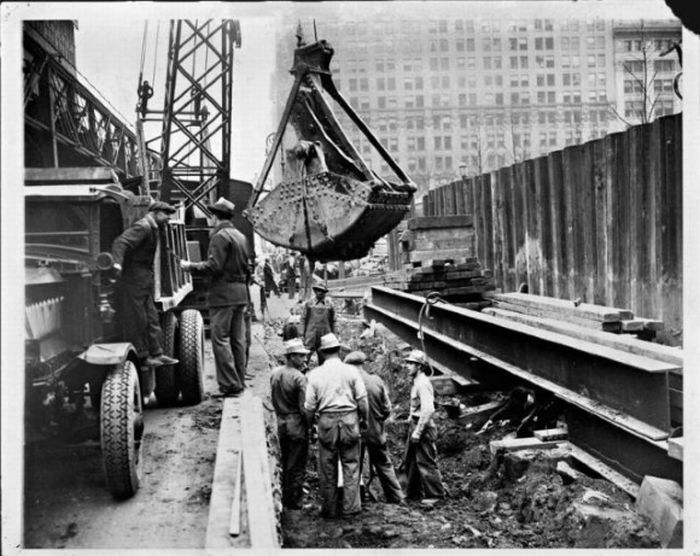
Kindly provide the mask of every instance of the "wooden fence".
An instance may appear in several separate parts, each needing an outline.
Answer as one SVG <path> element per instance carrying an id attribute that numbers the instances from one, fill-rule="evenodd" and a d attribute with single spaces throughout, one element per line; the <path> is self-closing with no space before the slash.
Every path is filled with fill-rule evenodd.
<path id="1" fill-rule="evenodd" d="M 631 309 L 635 316 L 660 319 L 666 323 L 665 342 L 675 346 L 682 342 L 682 114 L 676 114 L 590 142 L 438 188 L 423 198 L 425 216 L 438 216 L 473 212 L 477 254 L 483 267 L 492 269 L 497 287 L 513 292 L 524 282 L 531 293 Z"/>

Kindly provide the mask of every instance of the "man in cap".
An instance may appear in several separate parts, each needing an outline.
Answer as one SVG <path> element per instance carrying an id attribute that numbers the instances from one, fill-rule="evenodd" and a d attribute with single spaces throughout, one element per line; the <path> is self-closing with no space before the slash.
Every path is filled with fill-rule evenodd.
<path id="1" fill-rule="evenodd" d="M 380 377 L 373 373 L 368 372 L 362 365 L 367 359 L 366 354 L 361 351 L 353 351 L 345 357 L 344 362 L 357 367 L 365 385 L 367 392 L 369 410 L 367 423 L 367 427 L 361 431 L 362 440 L 361 463 L 364 459 L 364 452 L 367 452 L 371 477 L 373 468 L 380 481 L 387 502 L 399 504 L 404 503 L 404 496 L 394 470 L 386 443 L 387 439 L 384 427 L 384 423 L 391 413 L 391 406 L 386 385 Z"/>
<path id="2" fill-rule="evenodd" d="M 273 369 L 270 380 L 272 402 L 277 418 L 277 427 L 281 453 L 283 505 L 290 509 L 300 509 L 303 495 L 303 485 L 308 453 L 308 430 L 304 408 L 306 385 L 306 378 L 303 373 L 309 351 L 305 348 L 300 338 L 294 338 L 285 343 L 286 364 Z"/>
<path id="3" fill-rule="evenodd" d="M 326 299 L 327 289 L 322 283 L 319 282 L 312 285 L 315 296 L 304 303 L 301 310 L 299 330 L 302 337 L 307 348 L 317 353 L 318 361 L 319 365 L 323 363 L 323 356 L 319 348 L 321 337 L 328 333 L 335 333 L 335 313 L 332 303 Z"/>
<path id="4" fill-rule="evenodd" d="M 305 406 L 307 423 L 311 424 L 316 417 L 319 443 L 318 454 L 318 472 L 322 502 L 321 513 L 322 517 L 335 518 L 341 512 L 344 517 L 358 513 L 361 509 L 360 486 L 360 427 L 366 426 L 368 415 L 367 393 L 358 369 L 341 361 L 339 356 L 340 344 L 337 337 L 332 332 L 322 336 L 319 348 L 324 354 L 325 362 L 308 373 Z M 343 488 L 342 508 L 339 508 L 339 498 L 337 489 L 339 466 L 342 472 Z"/>
<path id="5" fill-rule="evenodd" d="M 433 420 L 434 408 L 434 392 L 433 387 L 426 373 L 428 362 L 424 353 L 419 350 L 412 350 L 406 359 L 405 365 L 413 379 L 410 397 L 409 431 L 402 466 L 405 470 L 407 478 L 406 496 L 410 499 L 439 498 L 446 496 L 446 491 L 436 462 L 437 450 L 435 442 L 437 437 L 437 431 Z"/>
<path id="6" fill-rule="evenodd" d="M 114 240 L 112 247 L 113 267 L 120 279 L 120 302 L 121 320 L 124 338 L 133 344 L 139 357 L 144 365 L 153 367 L 177 364 L 178 360 L 164 354 L 162 343 L 162 332 L 153 296 L 155 282 L 154 271 L 154 259 L 159 237 L 159 229 L 166 226 L 172 214 L 177 210 L 169 204 L 157 200 L 149 206 L 148 213 L 128 228 Z"/>
<path id="7" fill-rule="evenodd" d="M 245 236 L 233 226 L 232 220 L 234 213 L 234 204 L 221 196 L 210 208 L 214 218 L 214 227 L 210 235 L 207 261 L 196 263 L 181 260 L 181 266 L 183 270 L 211 276 L 211 284 L 209 294 L 209 312 L 212 347 L 216 364 L 217 378 L 221 394 L 225 396 L 236 396 L 244 390 L 247 360 L 246 351 L 246 333 L 245 314 L 249 301 L 248 284 L 250 280 L 249 248 Z"/>

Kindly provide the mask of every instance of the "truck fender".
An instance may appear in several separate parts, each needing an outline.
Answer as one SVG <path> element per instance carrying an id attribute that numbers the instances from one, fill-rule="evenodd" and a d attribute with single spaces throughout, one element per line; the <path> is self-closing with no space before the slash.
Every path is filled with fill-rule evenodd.
<path id="1" fill-rule="evenodd" d="M 123 363 L 128 359 L 137 360 L 134 347 L 131 343 L 125 342 L 117 343 L 99 343 L 93 344 L 86 350 L 76 357 L 94 365 L 118 365 Z"/>

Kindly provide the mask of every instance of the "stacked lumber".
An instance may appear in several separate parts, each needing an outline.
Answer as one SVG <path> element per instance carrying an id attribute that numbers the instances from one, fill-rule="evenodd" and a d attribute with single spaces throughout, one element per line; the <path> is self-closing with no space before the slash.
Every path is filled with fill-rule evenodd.
<path id="1" fill-rule="evenodd" d="M 573 325 L 615 333 L 632 333 L 645 340 L 652 340 L 658 331 L 663 330 L 663 321 L 641 318 L 635 318 L 633 313 L 629 310 L 605 306 L 530 294 L 518 293 L 489 293 L 485 296 L 492 302 L 493 308 L 498 309 L 498 315 L 512 318 L 522 322 L 526 320 L 518 315 L 548 319 L 557 319 Z"/>
<path id="2" fill-rule="evenodd" d="M 481 308 L 490 303 L 484 302 L 483 296 L 485 292 L 495 289 L 491 271 L 482 269 L 478 259 L 474 257 L 455 259 L 435 259 L 423 261 L 415 261 L 404 268 L 405 276 L 392 280 L 387 280 L 386 286 L 417 295 L 427 296 L 430 292 L 438 292 L 443 299 L 453 302 L 460 302 L 476 306 L 471 308 Z"/>

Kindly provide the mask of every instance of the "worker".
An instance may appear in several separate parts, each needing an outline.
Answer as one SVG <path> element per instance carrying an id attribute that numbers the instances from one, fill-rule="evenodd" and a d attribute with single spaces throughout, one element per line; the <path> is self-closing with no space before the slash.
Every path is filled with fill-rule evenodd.
<path id="1" fill-rule="evenodd" d="M 119 291 L 121 318 L 124 338 L 133 344 L 141 363 L 146 366 L 154 367 L 177 364 L 178 360 L 164 353 L 161 327 L 153 296 L 155 283 L 154 268 L 154 259 L 158 242 L 159 229 L 165 226 L 176 209 L 167 203 L 156 201 L 149 206 L 147 214 L 136 222 L 115 239 L 112 246 L 113 268 L 116 274 L 120 278 Z"/>
<path id="2" fill-rule="evenodd" d="M 220 393 L 226 397 L 239 395 L 245 389 L 245 376 L 247 363 L 246 326 L 246 309 L 249 303 L 248 284 L 250 280 L 249 249 L 245 236 L 233 226 L 232 220 L 234 213 L 234 204 L 221 196 L 209 209 L 214 217 L 214 227 L 210 235 L 207 261 L 196 263 L 182 260 L 180 265 L 183 270 L 211 276 L 209 299 L 210 332 Z"/>
<path id="3" fill-rule="evenodd" d="M 303 495 L 303 485 L 308 453 L 308 430 L 304 408 L 306 385 L 306 379 L 304 373 L 308 351 L 299 337 L 285 343 L 286 364 L 273 369 L 270 379 L 272 403 L 277 417 L 277 426 L 281 455 L 282 479 L 282 504 L 289 509 L 300 509 Z"/>
<path id="4" fill-rule="evenodd" d="M 323 354 L 319 349 L 321 337 L 328 333 L 335 332 L 335 312 L 332 303 L 326 299 L 327 289 L 322 283 L 316 283 L 312 286 L 315 296 L 304 303 L 301 310 L 300 319 L 299 330 L 305 345 L 308 349 L 316 352 L 319 365 L 323 363 Z"/>
<path id="5" fill-rule="evenodd" d="M 435 411 L 433 387 L 426 373 L 428 362 L 424 353 L 419 350 L 412 350 L 405 360 L 405 365 L 413 380 L 410 395 L 410 407 L 408 435 L 402 468 L 405 472 L 407 481 L 406 494 L 407 499 L 434 499 L 446 496 L 446 492 L 436 460 L 437 452 L 436 444 L 437 432 L 433 417 Z"/>
<path id="6" fill-rule="evenodd" d="M 367 426 L 368 414 L 367 393 L 358 369 L 341 361 L 339 356 L 340 344 L 334 333 L 328 333 L 321 338 L 320 348 L 324 353 L 324 363 L 307 374 L 307 385 L 305 403 L 306 422 L 311 425 L 316 418 L 319 444 L 318 451 L 318 466 L 319 488 L 322 501 L 321 516 L 328 518 L 353 515 L 361 512 L 360 481 L 360 430 Z M 341 505 L 337 488 L 339 473 L 342 473 L 343 494 Z"/>
<path id="7" fill-rule="evenodd" d="M 387 502 L 397 504 L 404 504 L 404 495 L 397 479 L 387 446 L 387 438 L 384 427 L 384 423 L 391 413 L 391 406 L 386 385 L 379 376 L 366 370 L 363 366 L 367 359 L 366 353 L 360 351 L 353 351 L 345 357 L 344 362 L 357 367 L 359 371 L 367 391 L 369 413 L 366 428 L 361 434 L 362 442 L 360 462 L 364 462 L 364 453 L 367 453 L 371 478 L 375 472 L 379 479 Z"/>
<path id="8" fill-rule="evenodd" d="M 141 114 L 142 118 L 145 118 L 148 111 L 147 107 L 148 101 L 153 95 L 154 92 L 153 89 L 147 80 L 144 80 L 140 85 L 137 90 L 139 98 L 139 104 L 138 108 Z"/>

